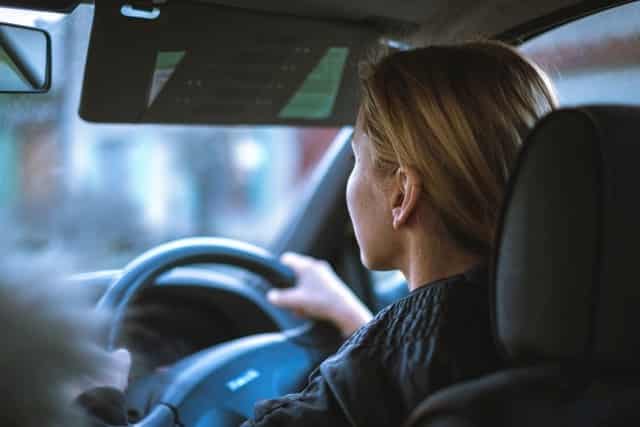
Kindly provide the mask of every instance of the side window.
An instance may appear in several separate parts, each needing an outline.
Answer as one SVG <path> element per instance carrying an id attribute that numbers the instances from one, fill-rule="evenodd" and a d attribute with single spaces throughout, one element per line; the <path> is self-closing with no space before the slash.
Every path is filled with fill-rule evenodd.
<path id="1" fill-rule="evenodd" d="M 408 294 L 408 288 L 406 280 L 404 276 L 400 271 L 394 270 L 390 271 L 370 271 L 370 279 L 373 286 L 373 290 L 375 297 L 376 309 L 378 310 L 394 302 Z"/>
<path id="2" fill-rule="evenodd" d="M 588 16 L 553 29 L 522 44 L 519 49 L 546 71 L 557 89 L 559 101 L 562 106 L 595 103 L 601 104 L 616 103 L 640 105 L 640 2 L 633 2 Z"/>

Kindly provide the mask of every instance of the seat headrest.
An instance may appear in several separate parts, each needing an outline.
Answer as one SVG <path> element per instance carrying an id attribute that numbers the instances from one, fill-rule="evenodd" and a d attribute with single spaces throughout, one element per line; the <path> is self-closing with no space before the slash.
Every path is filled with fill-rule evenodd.
<path id="1" fill-rule="evenodd" d="M 541 120 L 526 141 L 511 179 L 498 229 L 493 269 L 494 324 L 498 341 L 508 357 L 517 363 L 548 360 L 592 362 L 613 368 L 637 370 L 640 363 L 640 286 L 637 274 L 640 263 L 640 109 L 609 106 L 559 110 Z"/>

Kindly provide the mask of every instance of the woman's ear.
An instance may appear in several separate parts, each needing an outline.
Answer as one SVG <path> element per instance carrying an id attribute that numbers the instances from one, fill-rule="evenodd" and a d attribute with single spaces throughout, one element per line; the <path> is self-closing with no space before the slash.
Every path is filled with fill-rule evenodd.
<path id="1" fill-rule="evenodd" d="M 411 216 L 417 209 L 418 202 L 421 197 L 422 187 L 420 177 L 416 170 L 409 167 L 399 167 L 394 174 L 393 179 L 391 199 L 392 224 L 394 229 L 397 230 L 408 222 Z"/>

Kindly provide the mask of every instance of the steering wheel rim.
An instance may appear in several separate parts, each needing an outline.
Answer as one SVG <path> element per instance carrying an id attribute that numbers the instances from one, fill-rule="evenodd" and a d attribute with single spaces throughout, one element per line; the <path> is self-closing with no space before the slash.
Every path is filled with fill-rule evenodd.
<path id="1" fill-rule="evenodd" d="M 221 343 L 182 359 L 168 373 L 168 381 L 147 416 L 135 425 L 143 427 L 156 427 L 170 425 L 180 418 L 197 419 L 200 402 L 206 401 L 208 406 L 215 396 L 225 396 L 218 405 L 213 405 L 222 425 L 236 425 L 238 414 L 248 417 L 256 400 L 265 398 L 265 384 L 270 397 L 275 397 L 294 391 L 305 381 L 310 371 L 337 348 L 342 339 L 336 328 L 326 323 L 308 320 L 301 324 L 299 319 L 291 315 L 291 327 L 281 332 L 253 335 Z M 107 349 L 113 349 L 118 341 L 128 306 L 141 291 L 153 285 L 158 276 L 173 268 L 196 263 L 211 263 L 232 265 L 260 275 L 272 285 L 281 288 L 295 285 L 296 276 L 293 270 L 283 264 L 274 256 L 265 250 L 249 244 L 228 239 L 199 237 L 178 240 L 161 245 L 140 255 L 125 267 L 97 303 L 97 310 L 107 310 L 112 319 L 107 338 Z M 239 376 L 220 388 L 220 378 L 228 374 L 255 375 L 248 380 L 246 376 Z M 256 363 L 261 363 L 262 378 L 255 377 Z M 240 384 L 241 391 L 234 390 L 229 384 Z M 288 361 L 285 365 L 274 365 L 275 361 Z M 229 406 L 232 400 L 235 406 Z"/>
<path id="2" fill-rule="evenodd" d="M 125 313 L 130 302 L 143 290 L 153 285 L 155 279 L 162 274 L 176 267 L 201 263 L 223 264 L 238 267 L 259 275 L 272 285 L 279 288 L 295 286 L 296 276 L 294 271 L 280 262 L 277 258 L 262 248 L 246 243 L 224 238 L 195 237 L 173 241 L 158 246 L 142 254 L 129 263 L 111 284 L 98 302 L 96 308 L 109 313 L 112 320 L 108 332 L 106 345 L 108 350 L 114 349 L 121 331 Z"/>

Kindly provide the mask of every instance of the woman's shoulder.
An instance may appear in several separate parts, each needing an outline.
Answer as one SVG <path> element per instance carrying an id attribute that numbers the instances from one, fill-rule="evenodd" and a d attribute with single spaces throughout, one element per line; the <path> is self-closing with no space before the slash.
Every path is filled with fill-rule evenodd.
<path id="1" fill-rule="evenodd" d="M 374 413 L 376 418 L 385 419 L 384 414 L 379 415 L 380 408 L 368 405 L 363 409 L 361 403 L 363 395 L 385 396 L 386 409 L 411 408 L 427 395 L 437 389 L 462 378 L 471 377 L 490 371 L 495 365 L 488 307 L 488 295 L 485 276 L 470 272 L 438 281 L 417 289 L 404 298 L 382 310 L 373 320 L 355 333 L 336 354 L 322 363 L 319 371 L 336 398 L 350 414 L 351 419 L 364 419 Z M 403 418 L 389 415 L 389 419 Z"/>
<path id="2" fill-rule="evenodd" d="M 456 275 L 432 282 L 414 290 L 408 295 L 383 309 L 367 324 L 353 334 L 343 346 L 343 348 L 376 350 L 381 349 L 387 352 L 413 341 L 418 341 L 422 342 L 437 331 L 450 317 L 462 312 L 464 317 L 484 314 L 484 308 L 488 309 L 487 275 L 485 266 L 478 266 L 462 274 Z M 482 313 L 475 313 L 477 307 Z"/>

